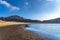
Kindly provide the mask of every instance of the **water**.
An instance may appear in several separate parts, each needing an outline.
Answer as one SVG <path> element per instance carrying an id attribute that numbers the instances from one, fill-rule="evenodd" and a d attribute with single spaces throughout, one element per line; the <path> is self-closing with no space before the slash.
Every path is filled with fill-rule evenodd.
<path id="1" fill-rule="evenodd" d="M 37 34 L 42 36 L 45 37 L 49 37 L 53 39 L 54 40 L 60 40 L 60 24 L 31 24 L 29 28 L 24 28 L 27 30 L 33 31 L 33 32 L 37 33 Z"/>

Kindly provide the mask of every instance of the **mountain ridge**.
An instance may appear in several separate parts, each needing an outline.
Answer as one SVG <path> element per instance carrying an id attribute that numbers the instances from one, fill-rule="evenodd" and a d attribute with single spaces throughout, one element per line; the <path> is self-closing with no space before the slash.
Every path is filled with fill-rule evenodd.
<path id="1" fill-rule="evenodd" d="M 41 21 L 44 23 L 60 23 L 60 18 L 54 18 L 56 19 L 47 20 Z"/>
<path id="2" fill-rule="evenodd" d="M 6 21 L 10 21 L 19 22 L 40 22 L 42 21 L 38 20 L 27 19 L 23 17 L 16 15 L 11 15 L 13 16 L 4 17 L 0 17 L 0 20 Z"/>
<path id="3" fill-rule="evenodd" d="M 37 20 L 27 19 L 23 17 L 16 15 L 11 15 L 13 16 L 1 17 L 0 16 L 0 20 L 7 21 L 19 22 L 32 22 L 43 23 L 60 23 L 60 18 L 53 19 L 49 20 L 45 20 L 43 21 Z"/>

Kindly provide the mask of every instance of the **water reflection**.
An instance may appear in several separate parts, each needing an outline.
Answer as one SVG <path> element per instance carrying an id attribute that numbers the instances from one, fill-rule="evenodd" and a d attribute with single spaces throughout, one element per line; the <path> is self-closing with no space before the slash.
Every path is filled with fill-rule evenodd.
<path id="1" fill-rule="evenodd" d="M 34 32 L 38 34 L 43 36 L 44 37 L 49 37 L 54 39 L 55 40 L 60 40 L 60 24 L 31 24 L 29 28 L 26 28 L 26 30 L 29 30 Z"/>

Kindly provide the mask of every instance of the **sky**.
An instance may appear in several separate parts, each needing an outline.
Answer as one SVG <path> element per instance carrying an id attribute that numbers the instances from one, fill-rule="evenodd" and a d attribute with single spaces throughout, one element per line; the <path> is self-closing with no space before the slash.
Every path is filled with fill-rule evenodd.
<path id="1" fill-rule="evenodd" d="M 25 18 L 29 19 L 40 20 L 47 20 L 51 19 L 58 18 L 60 17 L 60 0 L 0 0 L 0 17 L 4 16 L 3 17 L 14 15 L 18 15 Z"/>

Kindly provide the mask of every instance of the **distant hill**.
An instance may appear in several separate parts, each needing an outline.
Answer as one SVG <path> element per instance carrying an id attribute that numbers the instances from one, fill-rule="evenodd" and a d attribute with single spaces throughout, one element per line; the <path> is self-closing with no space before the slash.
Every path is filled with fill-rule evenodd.
<path id="1" fill-rule="evenodd" d="M 7 21 L 19 22 L 31 22 L 42 23 L 60 23 L 60 18 L 53 19 L 49 20 L 45 20 L 43 21 L 37 20 L 27 19 L 23 17 L 16 15 L 11 15 L 13 16 L 4 17 L 0 17 L 0 20 Z"/>
<path id="2" fill-rule="evenodd" d="M 20 22 L 42 22 L 39 20 L 35 20 L 27 19 L 23 17 L 21 17 L 17 15 L 11 15 L 13 16 L 4 17 L 0 17 L 0 20 L 9 21 Z"/>
<path id="3" fill-rule="evenodd" d="M 60 18 L 55 18 L 57 19 L 46 20 L 42 22 L 44 23 L 60 23 Z"/>

